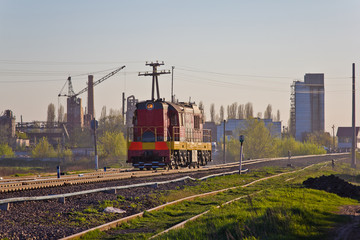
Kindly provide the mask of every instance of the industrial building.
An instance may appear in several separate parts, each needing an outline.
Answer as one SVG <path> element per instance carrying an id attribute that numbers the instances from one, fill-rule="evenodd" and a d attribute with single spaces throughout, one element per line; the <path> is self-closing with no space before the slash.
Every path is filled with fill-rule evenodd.
<path id="1" fill-rule="evenodd" d="M 225 135 L 227 135 L 229 140 L 231 136 L 235 138 L 238 138 L 239 130 L 243 130 L 246 129 L 248 120 L 244 119 L 230 119 L 226 121 L 225 126 Z M 256 120 L 264 122 L 265 127 L 269 128 L 270 133 L 273 137 L 277 137 L 280 138 L 281 136 L 281 121 L 272 121 L 272 119 L 258 119 Z M 221 123 L 221 124 L 217 126 L 217 128 L 216 141 L 219 142 L 223 141 L 224 131 L 224 122 Z M 208 127 L 208 124 L 205 124 L 204 128 Z"/>
<path id="2" fill-rule="evenodd" d="M 311 133 L 319 131 L 324 131 L 324 73 L 307 73 L 304 77 L 304 82 L 299 81 L 295 81 L 292 85 L 291 99 L 290 122 L 290 130 L 295 139 L 302 142 L 305 138 L 307 133 Z"/>
<path id="3" fill-rule="evenodd" d="M 0 118 L 0 140 L 5 141 L 5 140 L 7 141 L 11 139 L 15 138 L 15 116 L 14 116 L 12 111 L 10 110 L 5 110 L 5 111 Z"/>
<path id="4" fill-rule="evenodd" d="M 338 149 L 341 151 L 350 151 L 352 147 L 353 129 L 352 127 L 338 127 L 337 133 L 336 135 L 338 138 Z M 356 148 L 360 149 L 360 137 L 359 135 L 360 131 L 360 127 L 356 127 L 356 134 L 355 132 L 356 138 Z"/>

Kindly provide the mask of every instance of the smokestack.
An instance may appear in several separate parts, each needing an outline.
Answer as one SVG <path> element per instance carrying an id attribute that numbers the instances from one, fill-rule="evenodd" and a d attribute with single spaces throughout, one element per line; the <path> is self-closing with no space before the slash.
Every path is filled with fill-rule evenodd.
<path id="1" fill-rule="evenodd" d="M 89 118 L 91 119 L 95 117 L 94 108 L 94 94 L 93 79 L 93 75 L 88 75 L 88 109 L 88 113 L 91 117 Z"/>

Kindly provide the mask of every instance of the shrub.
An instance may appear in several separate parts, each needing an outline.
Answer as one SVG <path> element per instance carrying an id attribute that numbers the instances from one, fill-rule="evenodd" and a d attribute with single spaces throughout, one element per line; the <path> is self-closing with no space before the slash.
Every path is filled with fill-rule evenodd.
<path id="1" fill-rule="evenodd" d="M 52 146 L 48 141 L 47 138 L 43 137 L 35 147 L 32 151 L 32 157 L 37 158 L 44 158 L 53 157 L 57 157 L 57 154 Z"/>
<path id="2" fill-rule="evenodd" d="M 0 156 L 7 157 L 13 157 L 14 155 L 14 153 L 11 147 L 9 146 L 7 145 L 9 144 L 0 144 Z"/>

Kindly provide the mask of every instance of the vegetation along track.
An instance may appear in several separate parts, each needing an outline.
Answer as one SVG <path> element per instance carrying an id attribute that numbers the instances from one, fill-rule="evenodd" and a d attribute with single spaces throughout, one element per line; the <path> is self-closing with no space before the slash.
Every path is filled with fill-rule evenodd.
<path id="1" fill-rule="evenodd" d="M 80 214 L 84 211 L 93 211 L 87 209 L 91 206 L 98 205 L 100 208 L 113 201 L 119 201 L 119 195 L 102 192 L 94 194 L 89 194 L 67 198 L 65 205 L 55 200 L 20 202 L 13 204 L 9 211 L 0 211 L 0 216 L 3 221 L 0 224 L 0 239 L 6 237 L 10 239 L 55 239 L 71 235 L 85 230 L 98 225 L 98 220 L 103 223 L 113 221 L 119 218 L 114 214 L 100 217 L 100 219 L 92 220 L 90 224 L 86 223 L 89 221 Z M 196 185 L 197 183 L 193 181 L 186 182 L 180 182 L 163 185 L 158 185 L 157 189 L 146 187 L 141 187 L 134 189 L 122 189 L 119 193 L 124 199 L 126 216 L 135 214 L 163 203 L 152 195 L 154 191 L 159 192 L 166 190 L 176 189 L 185 185 Z M 100 188 L 99 184 L 126 185 L 133 184 L 137 182 L 148 182 L 150 178 L 126 179 L 121 181 L 117 181 L 71 186 L 32 190 L 15 192 L 1 193 L 2 198 L 17 197 L 29 194 L 29 196 L 40 196 L 52 194 L 58 194 L 65 191 L 68 192 L 84 190 L 83 187 Z M 328 155 L 322 156 L 292 159 L 292 165 L 302 167 L 306 165 L 330 160 L 336 158 L 340 159 L 345 157 L 345 155 Z M 197 178 L 207 175 L 216 173 L 215 170 L 210 173 L 201 172 L 187 173 L 185 174 Z M 287 166 L 287 159 L 272 161 L 272 164 L 280 166 Z M 265 166 L 269 166 L 270 162 L 263 162 L 255 165 L 247 165 L 246 168 L 255 168 Z M 150 181 L 162 181 L 170 178 L 169 175 L 152 177 Z M 232 170 L 238 169 L 237 164 Z M 176 174 L 176 178 L 181 177 Z M 216 171 L 225 171 L 219 169 Z"/>

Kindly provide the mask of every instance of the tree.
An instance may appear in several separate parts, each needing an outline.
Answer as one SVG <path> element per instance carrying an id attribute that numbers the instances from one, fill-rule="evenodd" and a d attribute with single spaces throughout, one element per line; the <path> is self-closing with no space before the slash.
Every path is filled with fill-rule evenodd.
<path id="1" fill-rule="evenodd" d="M 206 118 L 204 110 L 204 105 L 202 101 L 200 101 L 199 104 L 199 108 L 201 111 L 203 116 L 203 120 L 205 123 Z"/>
<path id="2" fill-rule="evenodd" d="M 127 146 L 126 147 L 126 142 L 124 136 L 122 132 L 117 132 L 107 131 L 100 137 L 98 141 L 99 145 L 99 154 L 100 156 L 108 161 L 117 161 L 120 159 L 124 160 L 126 156 Z"/>
<path id="3" fill-rule="evenodd" d="M 272 105 L 270 104 L 268 104 L 264 113 L 264 119 L 272 119 Z"/>
<path id="4" fill-rule="evenodd" d="M 318 146 L 323 146 L 330 147 L 332 144 L 333 139 L 332 138 L 329 132 L 316 131 L 316 132 L 311 133 L 307 133 L 304 138 L 305 142 L 307 142 L 315 144 Z"/>
<path id="5" fill-rule="evenodd" d="M 280 110 L 278 108 L 277 112 L 276 121 L 280 121 Z"/>
<path id="6" fill-rule="evenodd" d="M 43 137 L 38 143 L 32 151 L 32 157 L 37 158 L 43 158 L 56 157 L 57 155 L 57 154 L 52 146 L 48 141 L 47 138 Z"/>
<path id="7" fill-rule="evenodd" d="M 47 116 L 47 122 L 49 126 L 53 126 L 53 124 L 55 120 L 55 107 L 53 103 L 51 103 L 48 105 Z"/>
<path id="8" fill-rule="evenodd" d="M 105 123 L 106 119 L 106 106 L 103 106 L 101 111 L 100 120 L 99 118 L 100 125 Z"/>
<path id="9" fill-rule="evenodd" d="M 236 102 L 234 103 L 229 106 L 227 106 L 228 119 L 236 119 L 237 113 L 237 104 Z"/>
<path id="10" fill-rule="evenodd" d="M 262 117 L 262 113 L 260 112 L 257 113 L 257 118 L 261 119 Z"/>
<path id="11" fill-rule="evenodd" d="M 215 109 L 215 105 L 212 103 L 210 107 L 210 114 L 211 122 L 215 122 L 216 118 Z"/>
<path id="12" fill-rule="evenodd" d="M 58 122 L 64 122 L 64 109 L 63 105 L 60 104 L 58 111 Z"/>
<path id="13" fill-rule="evenodd" d="M 220 116 L 219 117 L 220 123 L 223 122 L 224 118 L 224 108 L 221 104 L 220 111 Z"/>
<path id="14" fill-rule="evenodd" d="M 244 104 L 240 104 L 238 107 L 238 119 L 245 119 L 245 109 Z"/>
<path id="15" fill-rule="evenodd" d="M 14 153 L 11 147 L 4 143 L 5 144 L 0 144 L 0 157 L 13 157 L 14 155 Z"/>
<path id="16" fill-rule="evenodd" d="M 99 135 L 100 136 L 106 132 L 106 131 L 115 132 L 121 132 L 125 133 L 126 131 L 126 129 L 123 121 L 123 117 L 121 111 L 119 110 L 110 109 L 109 114 L 104 117 L 103 114 L 103 110 L 102 112 L 102 116 L 100 119 L 98 131 Z M 103 109 L 104 111 L 104 106 Z"/>
<path id="17" fill-rule="evenodd" d="M 272 137 L 269 130 L 265 126 L 264 122 L 254 118 L 246 121 L 245 129 L 238 129 L 237 135 L 245 135 L 245 141 L 243 146 L 244 150 L 244 155 L 246 159 L 250 158 L 250 159 L 271 157 L 275 157 L 277 153 L 276 148 L 274 144 L 275 138 Z M 236 160 L 239 160 L 239 152 L 240 144 L 238 138 L 231 138 L 227 145 L 229 154 Z"/>
<path id="18" fill-rule="evenodd" d="M 246 102 L 245 109 L 245 117 L 246 119 L 250 119 L 253 118 L 253 107 L 252 103 L 248 102 L 247 104 Z"/>
<path id="19" fill-rule="evenodd" d="M 264 122 L 256 119 L 249 119 L 246 124 L 245 130 L 241 131 L 240 130 L 240 134 L 245 135 L 246 140 L 246 144 L 244 144 L 244 153 L 247 158 L 252 158 L 250 159 L 259 158 L 271 157 L 275 156 L 274 138 L 271 135 L 269 130 L 265 126 Z"/>

